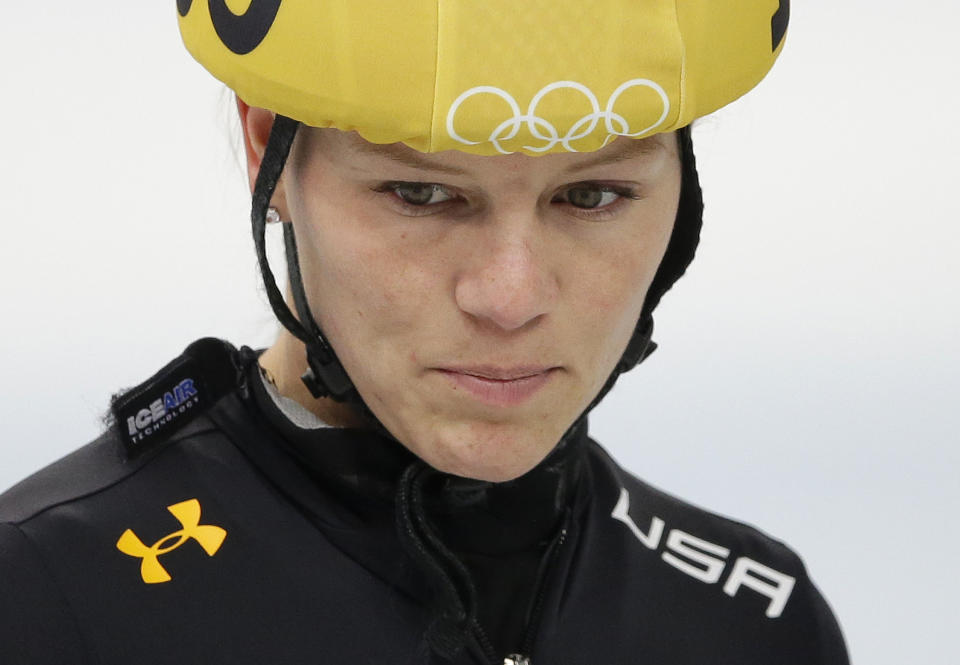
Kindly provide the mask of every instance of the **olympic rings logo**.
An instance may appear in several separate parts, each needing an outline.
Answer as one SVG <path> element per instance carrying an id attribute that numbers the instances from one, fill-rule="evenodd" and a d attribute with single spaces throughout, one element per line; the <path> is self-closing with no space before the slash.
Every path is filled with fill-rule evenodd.
<path id="1" fill-rule="evenodd" d="M 603 110 L 595 94 L 586 86 L 574 81 L 558 81 L 545 86 L 533 97 L 525 115 L 515 99 L 503 89 L 492 86 L 477 86 L 461 94 L 453 103 L 447 115 L 447 131 L 451 138 L 466 145 L 476 145 L 481 142 L 464 138 L 456 131 L 455 124 L 456 116 L 462 105 L 469 99 L 478 95 L 495 95 L 507 103 L 513 115 L 494 128 L 487 140 L 502 154 L 510 154 L 500 144 L 515 138 L 525 124 L 535 138 L 547 143 L 541 146 L 523 146 L 527 150 L 534 152 L 547 152 L 560 143 L 568 152 L 578 152 L 570 143 L 592 134 L 602 120 L 607 134 L 603 146 L 616 136 L 637 137 L 647 134 L 663 124 L 670 112 L 670 101 L 663 87 L 649 79 L 633 79 L 622 84 L 615 90 Z M 550 93 L 562 89 L 571 89 L 582 93 L 591 105 L 592 111 L 575 122 L 562 137 L 555 124 L 537 115 L 537 109 L 542 100 Z M 633 131 L 628 120 L 614 109 L 621 95 L 632 88 L 648 88 L 659 96 L 663 106 L 662 114 L 653 124 L 638 131 Z"/>

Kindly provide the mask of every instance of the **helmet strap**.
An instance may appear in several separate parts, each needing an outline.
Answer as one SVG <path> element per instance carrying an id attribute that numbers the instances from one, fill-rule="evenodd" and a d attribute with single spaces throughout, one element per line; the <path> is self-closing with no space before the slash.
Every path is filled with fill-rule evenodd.
<path id="1" fill-rule="evenodd" d="M 284 239 L 290 284 L 299 318 L 292 313 L 279 289 L 266 253 L 266 235 L 267 215 L 271 200 L 286 162 L 300 122 L 277 114 L 266 146 L 254 187 L 251 216 L 254 241 L 259 265 L 269 303 L 280 323 L 306 346 L 308 368 L 302 379 L 314 398 L 331 397 L 341 402 L 349 398 L 359 400 L 358 394 L 310 311 L 303 284 L 294 232 L 291 223 L 284 223 Z"/>

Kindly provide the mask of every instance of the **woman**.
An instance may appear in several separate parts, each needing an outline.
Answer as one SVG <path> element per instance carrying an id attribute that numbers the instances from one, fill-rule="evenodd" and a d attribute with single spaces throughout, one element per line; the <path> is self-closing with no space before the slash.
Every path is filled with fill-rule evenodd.
<path id="1" fill-rule="evenodd" d="M 720 518 L 653 489 L 624 471 L 587 437 L 586 415 L 618 378 L 652 352 L 653 309 L 694 256 L 702 208 L 688 124 L 743 94 L 764 76 L 782 48 L 789 8 L 786 1 L 733 9 L 706 2 L 663 7 L 433 3 L 324 7 L 256 0 L 239 16 L 222 2 L 198 3 L 177 2 L 183 39 L 196 58 L 236 91 L 251 183 L 254 234 L 268 295 L 285 333 L 263 353 L 209 339 L 197 341 L 145 383 L 113 400 L 113 425 L 100 439 L 13 489 L 0 499 L 3 644 L 13 662 L 179 662 L 482 662 L 846 663 L 844 644 L 831 613 L 791 550 L 748 527 Z M 265 233 L 267 224 L 283 223 L 291 291 L 285 301 L 265 256 Z"/>

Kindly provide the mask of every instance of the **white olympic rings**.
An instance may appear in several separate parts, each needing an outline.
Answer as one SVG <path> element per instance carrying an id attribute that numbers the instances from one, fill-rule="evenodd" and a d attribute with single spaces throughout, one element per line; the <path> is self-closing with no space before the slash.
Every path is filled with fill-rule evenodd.
<path id="1" fill-rule="evenodd" d="M 447 116 L 447 131 L 451 138 L 466 145 L 476 145 L 481 142 L 464 139 L 455 129 L 455 116 L 464 102 L 475 95 L 492 94 L 504 100 L 513 112 L 513 117 L 506 119 L 493 129 L 488 140 L 501 154 L 510 154 L 501 147 L 501 142 L 514 139 L 525 122 L 533 137 L 548 142 L 543 146 L 524 146 L 524 149 L 534 152 L 547 152 L 560 143 L 568 152 L 578 152 L 569 143 L 592 134 L 602 119 L 608 134 L 603 143 L 604 146 L 615 136 L 637 137 L 648 133 L 660 126 L 666 119 L 670 110 L 670 101 L 664 89 L 656 82 L 646 79 L 633 79 L 620 85 L 611 96 L 605 109 L 601 110 L 599 100 L 589 88 L 575 81 L 558 81 L 545 86 L 531 100 L 527 113 L 523 114 L 517 101 L 505 90 L 492 86 L 477 86 L 461 94 L 452 104 Z M 573 124 L 564 136 L 560 135 L 556 127 L 546 119 L 536 116 L 537 107 L 546 95 L 558 89 L 572 89 L 584 94 L 593 110 Z M 613 110 L 619 98 L 625 91 L 635 87 L 646 87 L 658 93 L 663 105 L 663 112 L 655 123 L 637 132 L 631 132 L 630 124 L 623 116 Z"/>

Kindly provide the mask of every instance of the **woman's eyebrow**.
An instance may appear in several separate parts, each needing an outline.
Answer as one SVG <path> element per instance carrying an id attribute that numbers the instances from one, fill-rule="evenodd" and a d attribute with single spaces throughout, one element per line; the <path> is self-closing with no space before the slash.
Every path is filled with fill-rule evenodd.
<path id="1" fill-rule="evenodd" d="M 626 138 L 615 144 L 620 148 L 615 150 L 602 150 L 594 154 L 592 158 L 576 163 L 565 169 L 564 173 L 570 173 L 596 167 L 625 161 L 640 157 L 650 156 L 660 152 L 664 147 L 661 142 L 652 137 L 641 139 Z"/>
<path id="2" fill-rule="evenodd" d="M 443 173 L 453 175 L 466 175 L 466 170 L 442 164 L 435 161 L 427 156 L 401 144 L 374 144 L 357 137 L 351 137 L 351 145 L 357 152 L 377 157 L 386 158 L 406 166 L 417 169 Z"/>

